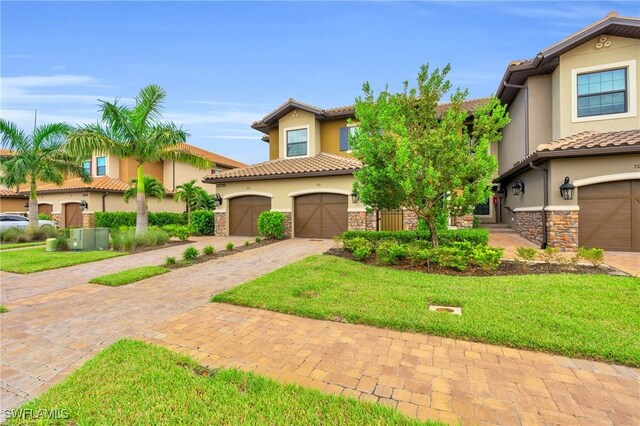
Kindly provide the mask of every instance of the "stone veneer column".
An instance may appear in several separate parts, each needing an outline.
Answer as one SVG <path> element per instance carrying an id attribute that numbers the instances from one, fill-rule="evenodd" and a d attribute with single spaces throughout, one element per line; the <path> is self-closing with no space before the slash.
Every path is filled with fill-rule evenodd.
<path id="1" fill-rule="evenodd" d="M 518 235 L 528 240 L 538 244 L 542 244 L 543 237 L 542 220 L 542 211 L 516 211 L 515 213 L 516 223 L 515 230 Z"/>
<path id="2" fill-rule="evenodd" d="M 377 220 L 375 211 L 370 212 L 362 211 L 348 211 L 348 230 L 355 230 L 359 231 L 368 230 L 377 230 Z"/>
<path id="3" fill-rule="evenodd" d="M 95 212 L 91 211 L 83 211 L 82 214 L 82 227 L 85 228 L 95 228 L 96 222 L 96 217 Z"/>
<path id="4" fill-rule="evenodd" d="M 403 229 L 406 230 L 417 230 L 418 228 L 418 217 L 416 213 L 412 211 L 408 210 L 404 210 L 403 213 Z"/>
<path id="5" fill-rule="evenodd" d="M 52 212 L 51 214 L 52 220 L 56 222 L 62 228 L 64 224 L 61 223 L 61 213 L 59 212 Z"/>
<path id="6" fill-rule="evenodd" d="M 285 238 L 292 238 L 292 216 L 291 212 L 282 212 L 285 218 L 284 224 L 284 228 Z"/>
<path id="7" fill-rule="evenodd" d="M 227 224 L 227 217 L 226 212 L 220 212 L 216 211 L 215 214 L 215 224 L 214 235 L 217 236 L 226 236 Z"/>
<path id="8" fill-rule="evenodd" d="M 547 242 L 548 246 L 555 247 L 563 251 L 574 251 L 578 249 L 579 243 L 578 235 L 579 215 L 578 211 L 571 210 L 569 211 L 546 211 L 547 233 Z"/>
<path id="9" fill-rule="evenodd" d="M 461 216 L 457 216 L 453 218 L 453 222 L 454 226 L 461 228 L 472 228 L 473 226 L 473 218 L 474 218 L 473 214 L 466 214 L 468 215 Z"/>

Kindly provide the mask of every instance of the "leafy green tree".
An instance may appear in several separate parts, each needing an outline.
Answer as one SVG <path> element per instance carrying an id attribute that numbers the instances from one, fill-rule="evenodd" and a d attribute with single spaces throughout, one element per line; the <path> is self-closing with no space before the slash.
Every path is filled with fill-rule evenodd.
<path id="1" fill-rule="evenodd" d="M 350 138 L 353 155 L 363 162 L 363 167 L 355 173 L 354 189 L 364 204 L 375 209 L 387 209 L 406 208 L 427 222 L 431 233 L 433 246 L 438 246 L 436 219 L 441 213 L 457 216 L 469 213 L 474 206 L 486 200 L 490 193 L 490 180 L 497 167 L 497 161 L 489 152 L 490 145 L 501 139 L 501 129 L 510 121 L 505 108 L 495 96 L 473 111 L 473 123 L 471 131 L 468 121 L 469 112 L 462 107 L 469 91 L 456 89 L 451 96 L 451 102 L 443 112 L 439 105 L 441 98 L 451 90 L 451 82 L 446 78 L 451 66 L 429 72 L 429 65 L 422 65 L 418 74 L 416 88 L 409 88 L 409 82 L 404 82 L 403 91 L 393 94 L 386 88 L 376 96 L 368 83 L 363 84 L 364 96 L 357 98 L 355 108 L 359 128 Z"/>
<path id="2" fill-rule="evenodd" d="M 136 224 L 136 235 L 146 232 L 148 225 L 148 213 L 146 209 L 146 195 L 144 185 L 144 164 L 160 161 L 176 161 L 190 164 L 203 169 L 211 168 L 211 163 L 203 158 L 180 149 L 177 145 L 186 141 L 187 133 L 173 123 L 161 121 L 161 114 L 166 93 L 162 87 L 155 85 L 149 85 L 140 90 L 133 107 L 123 105 L 116 99 L 113 103 L 100 100 L 101 123 L 87 125 L 69 135 L 67 148 L 70 153 L 79 156 L 87 156 L 94 151 L 111 154 L 121 159 L 128 158 L 134 159 L 137 163 Z"/>
<path id="3" fill-rule="evenodd" d="M 195 184 L 198 180 L 194 179 L 177 186 L 176 187 L 176 192 L 174 198 L 177 202 L 184 201 L 186 205 L 186 208 L 188 223 L 191 223 L 191 212 L 194 208 L 201 197 L 203 192 L 207 193 L 204 189 Z"/>
<path id="4" fill-rule="evenodd" d="M 13 151 L 13 155 L 0 158 L 0 184 L 12 188 L 16 188 L 23 184 L 29 184 L 29 226 L 38 227 L 38 205 L 36 187 L 37 183 L 52 183 L 60 185 L 71 176 L 80 176 L 85 183 L 91 182 L 91 177 L 86 173 L 78 159 L 62 149 L 66 137 L 72 129 L 69 125 L 62 123 L 43 124 L 35 128 L 32 135 L 27 134 L 14 123 L 0 118 L 0 137 L 2 147 Z"/>
<path id="5" fill-rule="evenodd" d="M 161 202 L 165 196 L 166 190 L 162 183 L 158 180 L 148 175 L 144 175 L 144 185 L 146 198 L 145 201 L 146 202 L 145 207 L 148 211 L 148 198 L 153 197 L 157 198 L 158 202 Z M 137 178 L 131 180 L 131 186 L 124 193 L 124 199 L 127 204 L 131 198 L 136 198 L 138 185 L 137 184 Z"/>

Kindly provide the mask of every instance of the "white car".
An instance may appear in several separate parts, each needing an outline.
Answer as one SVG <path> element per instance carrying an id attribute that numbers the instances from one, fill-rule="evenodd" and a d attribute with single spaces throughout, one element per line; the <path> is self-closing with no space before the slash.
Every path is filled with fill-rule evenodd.
<path id="1" fill-rule="evenodd" d="M 29 222 L 28 218 L 20 215 L 14 214 L 0 214 L 0 231 L 10 228 L 25 228 L 29 226 Z M 41 227 L 46 225 L 56 227 L 59 225 L 55 222 L 50 220 L 39 220 L 39 226 Z"/>

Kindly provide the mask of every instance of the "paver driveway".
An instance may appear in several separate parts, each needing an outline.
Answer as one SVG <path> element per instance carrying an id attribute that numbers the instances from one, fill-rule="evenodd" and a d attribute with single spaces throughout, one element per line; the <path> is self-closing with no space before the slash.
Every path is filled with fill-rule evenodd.
<path id="1" fill-rule="evenodd" d="M 88 279 L 100 274 L 128 268 L 135 265 L 134 256 L 143 264 L 156 264 L 167 255 L 166 249 L 51 271 L 8 278 L 4 275 L 0 277 L 3 300 L 7 300 L 10 312 L 0 315 L 1 396 L 0 406 L 2 410 L 14 407 L 42 392 L 52 384 L 59 381 L 83 362 L 110 343 L 127 336 L 141 336 L 154 337 L 157 333 L 149 331 L 153 326 L 195 307 L 208 304 L 211 295 L 235 286 L 312 254 L 322 252 L 333 246 L 333 242 L 296 239 L 280 242 L 175 271 L 119 288 L 87 284 Z M 206 241 L 200 241 L 197 245 L 213 244 L 222 248 L 223 244 L 234 238 L 211 238 Z"/>

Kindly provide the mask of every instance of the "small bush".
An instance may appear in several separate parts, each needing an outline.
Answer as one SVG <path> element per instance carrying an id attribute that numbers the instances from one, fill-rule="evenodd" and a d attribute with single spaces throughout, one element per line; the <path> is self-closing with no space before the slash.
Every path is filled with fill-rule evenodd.
<path id="1" fill-rule="evenodd" d="M 473 263 L 481 267 L 485 271 L 494 271 L 500 266 L 504 251 L 503 249 L 494 247 L 488 247 L 480 246 L 473 249 L 471 257 Z"/>
<path id="2" fill-rule="evenodd" d="M 427 247 L 425 244 L 420 244 L 420 242 L 416 242 L 407 246 L 406 257 L 409 261 L 412 266 L 421 265 L 427 262 L 434 260 L 433 250 L 431 248 L 429 243 Z"/>
<path id="3" fill-rule="evenodd" d="M 275 211 L 263 211 L 259 216 L 257 222 L 258 230 L 261 235 L 267 238 L 283 239 L 285 235 L 285 217 L 284 213 Z"/>
<path id="4" fill-rule="evenodd" d="M 263 240 L 259 237 L 256 237 L 255 240 L 256 243 L 259 243 Z"/>
<path id="5" fill-rule="evenodd" d="M 208 245 L 203 248 L 203 253 L 206 255 L 213 255 L 215 251 L 215 249 L 213 246 L 209 245 Z"/>
<path id="6" fill-rule="evenodd" d="M 479 228 L 480 228 L 481 223 L 480 219 L 476 216 L 474 216 L 473 219 L 472 224 L 472 228 L 476 229 Z"/>
<path id="7" fill-rule="evenodd" d="M 247 247 L 251 244 L 250 243 L 249 241 L 245 241 L 244 244 L 245 247 Z"/>
<path id="8" fill-rule="evenodd" d="M 38 219 L 41 220 L 52 220 L 52 216 L 50 214 L 40 213 L 38 215 Z"/>
<path id="9" fill-rule="evenodd" d="M 8 242 L 13 243 L 18 242 L 18 238 L 23 234 L 23 230 L 19 228 L 8 228 L 1 231 L 0 232 L 0 241 L 3 242 Z"/>
<path id="10" fill-rule="evenodd" d="M 559 248 L 551 247 L 547 246 L 543 251 L 538 253 L 540 259 L 546 262 L 556 263 L 560 263 L 564 261 L 564 259 L 559 253 Z"/>
<path id="11" fill-rule="evenodd" d="M 69 250 L 69 237 L 67 233 L 65 232 L 58 232 L 54 238 L 57 240 L 57 246 L 56 251 L 65 251 Z"/>
<path id="12" fill-rule="evenodd" d="M 393 241 L 384 241 L 378 245 L 376 249 L 377 260 L 384 264 L 397 264 L 400 260 L 406 256 L 406 246 Z"/>
<path id="13" fill-rule="evenodd" d="M 177 262 L 175 257 L 170 256 L 166 258 L 164 264 L 166 266 L 175 265 Z"/>
<path id="14" fill-rule="evenodd" d="M 232 242 L 228 242 L 226 245 L 226 249 L 230 251 L 234 249 L 234 244 Z"/>
<path id="15" fill-rule="evenodd" d="M 166 225 L 162 227 L 162 230 L 169 234 L 171 237 L 175 237 L 182 241 L 187 241 L 193 233 L 193 231 L 191 227 L 184 225 Z"/>
<path id="16" fill-rule="evenodd" d="M 405 231 L 347 231 L 342 234 L 342 239 L 346 246 L 348 240 L 358 237 L 364 238 L 375 244 L 379 242 L 392 240 L 401 243 L 409 244 L 415 241 L 431 241 L 431 235 L 428 230 L 424 231 L 420 230 L 416 231 Z M 460 242 L 467 241 L 473 246 L 481 245 L 488 246 L 488 232 L 485 228 L 474 229 L 464 228 L 462 229 L 443 230 L 438 232 L 439 244 L 443 246 L 448 246 L 455 242 Z"/>
<path id="17" fill-rule="evenodd" d="M 133 228 L 124 226 L 119 228 L 119 231 L 111 231 L 111 237 L 112 249 L 120 251 L 130 251 L 140 247 L 154 247 L 165 244 L 170 240 L 170 235 L 166 232 L 155 227 L 149 227 L 148 231 L 141 235 L 136 235 Z"/>
<path id="18" fill-rule="evenodd" d="M 604 263 L 604 250 L 597 248 L 591 248 L 579 247 L 579 248 L 575 257 L 577 260 L 582 259 L 587 261 L 591 263 L 594 267 L 598 267 Z"/>
<path id="19" fill-rule="evenodd" d="M 527 261 L 533 261 L 536 257 L 538 253 L 536 249 L 531 247 L 517 247 L 517 256 Z"/>
<path id="20" fill-rule="evenodd" d="M 213 235 L 214 231 L 215 216 L 213 211 L 205 210 L 196 210 L 191 213 L 191 225 L 196 235 Z"/>
<path id="21" fill-rule="evenodd" d="M 355 249 L 353 252 L 354 257 L 355 257 L 360 260 L 364 260 L 370 257 L 372 253 L 372 247 L 363 245 Z"/>
<path id="22" fill-rule="evenodd" d="M 189 248 L 185 249 L 182 256 L 184 261 L 191 262 L 195 261 L 199 254 L 199 250 L 194 247 L 187 247 Z"/>
<path id="23" fill-rule="evenodd" d="M 344 245 L 345 249 L 354 252 L 360 248 L 365 247 L 372 251 L 374 245 L 372 242 L 364 238 L 360 237 L 358 237 L 348 240 L 346 240 Z"/>
<path id="24" fill-rule="evenodd" d="M 463 250 L 456 247 L 442 246 L 432 250 L 434 250 L 434 258 L 439 266 L 451 268 L 462 271 L 466 270 L 468 266 L 468 254 Z"/>

